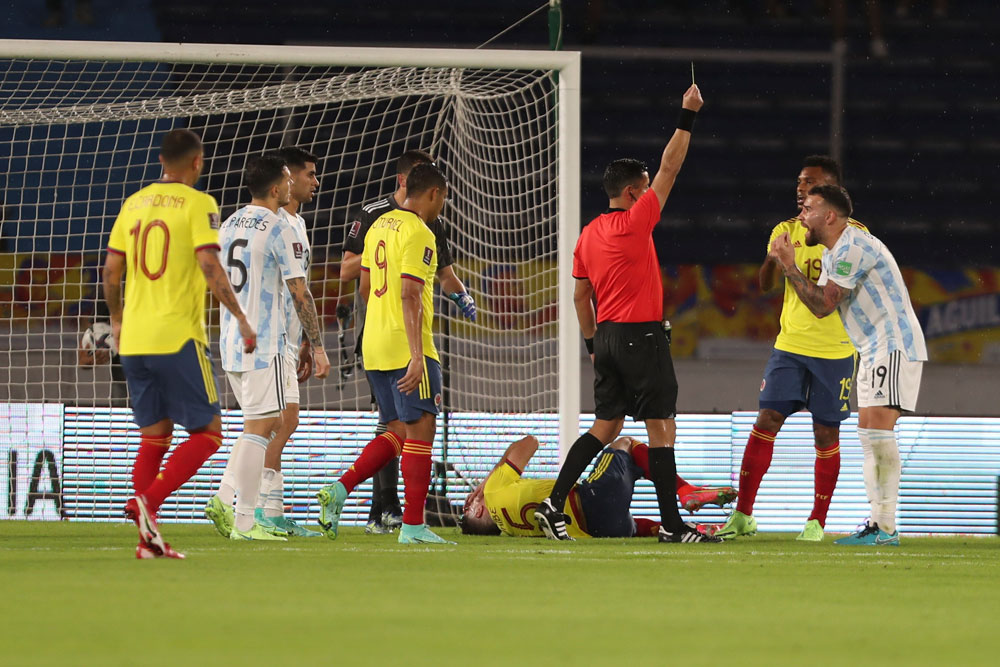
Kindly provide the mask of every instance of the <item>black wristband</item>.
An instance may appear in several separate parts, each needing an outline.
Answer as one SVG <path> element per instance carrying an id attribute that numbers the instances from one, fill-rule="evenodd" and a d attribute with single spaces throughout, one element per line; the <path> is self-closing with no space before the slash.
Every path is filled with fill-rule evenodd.
<path id="1" fill-rule="evenodd" d="M 594 338 L 592 337 L 590 338 L 585 338 L 584 340 L 585 344 L 588 354 L 594 354 Z"/>
<path id="2" fill-rule="evenodd" d="M 681 130 L 692 132 L 694 123 L 697 116 L 697 112 L 689 109 L 682 108 L 679 114 L 676 127 Z"/>

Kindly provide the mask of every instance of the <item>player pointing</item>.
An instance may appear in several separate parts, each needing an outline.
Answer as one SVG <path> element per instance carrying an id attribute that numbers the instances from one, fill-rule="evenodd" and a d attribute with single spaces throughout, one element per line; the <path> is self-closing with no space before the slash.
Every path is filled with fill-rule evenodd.
<path id="1" fill-rule="evenodd" d="M 375 437 L 339 481 L 322 489 L 318 495 L 321 507 L 320 526 L 331 540 L 337 537 L 340 516 L 348 494 L 393 458 L 401 456 L 405 502 L 399 543 L 447 543 L 422 523 L 431 470 L 431 450 L 441 398 L 441 369 L 433 338 L 433 284 L 437 268 L 436 239 L 426 223 L 439 217 L 449 189 L 442 173 L 434 164 L 414 165 L 407 179 L 407 195 L 400 208 L 381 215 L 366 234 L 361 267 L 360 294 L 367 304 L 363 350 L 364 366 L 379 407 L 379 421 L 386 424 L 389 430 Z"/>
<path id="2" fill-rule="evenodd" d="M 801 216 L 806 245 L 823 245 L 822 270 L 818 283 L 811 282 L 796 265 L 794 248 L 788 233 L 773 240 L 770 254 L 776 260 L 803 303 L 818 317 L 823 318 L 838 310 L 848 335 L 860 355 L 857 381 L 859 414 L 858 432 L 864 454 L 863 477 L 871 509 L 871 518 L 857 533 L 834 542 L 840 545 L 898 546 L 899 540 L 895 517 L 901 468 L 894 427 L 902 412 L 915 410 L 923 364 L 928 358 L 923 334 L 913 309 L 906 286 L 894 258 L 883 243 L 866 231 L 848 223 L 853 207 L 845 189 L 832 185 L 822 185 L 811 189 L 803 204 Z"/>
<path id="3" fill-rule="evenodd" d="M 221 441 L 220 408 L 205 326 L 204 297 L 206 286 L 227 310 L 237 332 L 234 344 L 251 353 L 256 347 L 256 334 L 237 300 L 218 258 L 218 207 L 213 197 L 193 189 L 204 165 L 202 139 L 192 131 L 180 129 L 165 134 L 159 159 L 164 171 L 162 179 L 127 198 L 111 231 L 103 276 L 103 288 L 110 315 L 113 336 L 129 386 L 135 420 L 141 431 L 141 440 L 132 475 L 135 496 L 126 503 L 125 514 L 139 526 L 137 558 L 184 557 L 165 542 L 156 524 L 156 513 L 164 500 L 197 472 L 201 465 L 217 450 Z M 161 471 L 160 465 L 171 442 L 174 422 L 185 426 L 191 437 L 177 448 Z M 123 310 L 121 283 L 125 273 L 125 305 Z"/>

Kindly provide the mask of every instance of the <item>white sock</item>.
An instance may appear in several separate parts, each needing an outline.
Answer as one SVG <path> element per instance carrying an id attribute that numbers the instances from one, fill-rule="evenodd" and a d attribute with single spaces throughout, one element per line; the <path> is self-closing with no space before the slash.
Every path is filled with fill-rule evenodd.
<path id="1" fill-rule="evenodd" d="M 236 483 L 234 469 L 234 463 L 238 454 L 242 440 L 242 435 L 234 444 L 231 451 L 223 474 L 221 483 L 217 494 L 222 502 L 226 505 L 231 507 L 235 499 L 236 490 L 235 489 Z"/>
<path id="2" fill-rule="evenodd" d="M 266 500 L 271 490 L 273 483 L 273 479 L 276 472 L 274 469 L 268 468 L 265 465 L 262 475 L 258 500 L 256 505 L 257 509 L 264 509 Z"/>
<path id="3" fill-rule="evenodd" d="M 245 433 L 241 438 L 244 442 L 244 446 L 240 448 L 239 455 L 234 464 L 237 496 L 236 500 L 235 523 L 237 531 L 245 532 L 250 530 L 254 523 L 254 511 L 259 493 L 265 453 L 268 441 L 264 437 Z"/>
<path id="4" fill-rule="evenodd" d="M 273 471 L 275 472 L 269 492 L 264 500 L 265 504 L 265 516 L 270 517 L 279 517 L 283 516 L 283 477 L 282 473 L 278 471 Z"/>
<path id="5" fill-rule="evenodd" d="M 871 521 L 878 524 L 880 518 L 880 497 L 879 484 L 876 472 L 876 461 L 871 440 L 872 429 L 858 428 L 857 430 L 863 453 L 863 478 L 866 491 L 866 495 L 871 507 Z"/>
<path id="6" fill-rule="evenodd" d="M 901 472 L 901 465 L 897 441 L 893 430 L 883 430 L 869 429 L 869 438 L 876 462 L 876 475 L 878 482 L 879 527 L 885 532 L 891 534 L 896 531 L 896 513 Z"/>

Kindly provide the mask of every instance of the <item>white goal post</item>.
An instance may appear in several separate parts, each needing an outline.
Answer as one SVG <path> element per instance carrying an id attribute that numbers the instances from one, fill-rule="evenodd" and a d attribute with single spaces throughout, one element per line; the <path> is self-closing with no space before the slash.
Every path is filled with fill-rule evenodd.
<path id="1" fill-rule="evenodd" d="M 454 192 L 446 212 L 456 249 L 456 272 L 479 302 L 480 320 L 471 326 L 447 302 L 438 309 L 452 333 L 456 395 L 446 410 L 558 413 L 560 448 L 564 450 L 579 436 L 581 342 L 573 305 L 572 251 L 580 228 L 580 56 L 577 52 L 0 40 L 0 158 L 8 169 L 0 175 L 6 260 L 0 288 L 11 287 L 10 325 L 0 332 L 8 363 L 0 372 L 0 401 L 62 402 L 71 405 L 98 405 L 107 374 L 78 372 L 75 361 L 82 326 L 66 323 L 74 299 L 91 288 L 94 273 L 64 271 L 61 286 L 42 295 L 18 289 L 18 276 L 37 268 L 46 253 L 98 253 L 100 248 L 79 246 L 79 238 L 107 232 L 123 198 L 149 180 L 156 166 L 154 139 L 175 123 L 208 133 L 206 176 L 225 216 L 244 200 L 239 175 L 246 155 L 287 145 L 336 146 L 338 154 L 320 154 L 321 210 L 304 207 L 306 218 L 324 216 L 317 230 L 327 234 L 346 224 L 347 209 L 391 192 L 394 159 L 405 148 L 430 148 L 439 155 Z M 340 383 L 309 384 L 302 401 L 304 408 L 368 409 L 367 393 L 344 359 Z M 504 279 L 492 264 L 554 274 L 517 276 L 519 294 L 489 290 Z M 350 328 L 332 316 L 331 302 L 326 333 L 330 350 L 337 350 L 339 329 Z M 339 262 L 340 239 L 334 232 L 321 262 L 328 268 Z M 508 314 L 495 311 L 513 297 L 524 307 Z M 542 295 L 553 293 L 546 317 Z M 87 188 L 104 193 L 101 199 L 86 196 Z M 531 264 L 536 249 L 546 263 Z M 339 340 L 342 353 L 353 339 Z M 477 398 L 462 403 L 463 392 Z"/>

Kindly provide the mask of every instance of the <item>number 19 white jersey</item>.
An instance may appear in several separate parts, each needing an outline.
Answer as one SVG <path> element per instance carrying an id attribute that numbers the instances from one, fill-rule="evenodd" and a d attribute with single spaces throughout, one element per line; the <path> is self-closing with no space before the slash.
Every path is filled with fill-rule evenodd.
<path id="1" fill-rule="evenodd" d="M 249 205 L 237 211 L 222 224 L 219 231 L 222 260 L 237 298 L 257 336 L 257 347 L 254 353 L 245 354 L 236 319 L 225 307 L 221 307 L 220 351 L 224 370 L 240 372 L 268 368 L 276 355 L 283 354 L 287 329 L 284 312 L 285 280 L 304 277 L 301 245 L 296 256 L 297 236 L 285 218 L 261 206 Z"/>

